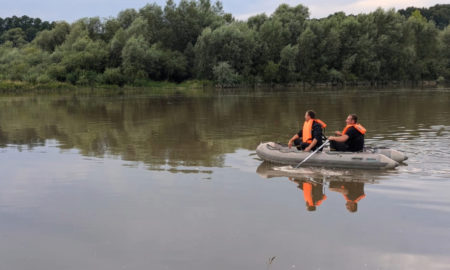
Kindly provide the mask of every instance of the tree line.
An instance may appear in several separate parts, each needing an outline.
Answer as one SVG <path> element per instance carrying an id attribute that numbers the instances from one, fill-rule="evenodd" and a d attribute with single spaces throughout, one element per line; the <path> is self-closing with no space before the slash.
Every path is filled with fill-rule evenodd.
<path id="1" fill-rule="evenodd" d="M 402 16 L 403 14 L 406 18 L 410 17 L 417 9 L 428 21 L 434 21 L 434 22 L 438 28 L 442 30 L 450 24 L 450 5 L 448 4 L 438 4 L 429 8 L 421 8 L 409 7 L 405 9 L 401 9 L 398 11 Z"/>
<path id="2" fill-rule="evenodd" d="M 309 19 L 309 9 L 303 5 L 291 6 L 282 3 L 272 15 L 260 14 L 243 21 L 236 20 L 231 14 L 224 12 L 221 2 L 212 3 L 208 0 L 181 0 L 177 6 L 172 0 L 167 0 L 165 7 L 149 4 L 138 10 L 128 9 L 121 12 L 115 17 L 101 19 L 97 17 L 81 19 L 71 24 L 63 21 L 50 23 L 24 16 L 14 20 L 0 19 L 0 80 L 22 81 L 34 84 L 47 83 L 56 81 L 80 85 L 144 85 L 151 81 L 163 81 L 182 82 L 188 80 L 211 80 L 222 86 L 269 84 L 321 83 L 354 84 L 359 82 L 382 83 L 397 81 L 450 80 L 450 29 L 448 25 L 449 5 L 437 5 L 429 9 L 431 13 L 411 8 L 399 11 L 378 9 L 368 14 L 350 15 L 340 12 L 321 19 Z M 25 29 L 40 29 L 37 34 L 28 36 Z M 433 14 L 428 18 L 423 14 Z"/>
<path id="3" fill-rule="evenodd" d="M 12 17 L 4 18 L 0 18 L 0 44 L 9 41 L 16 41 L 15 45 L 23 45 L 31 41 L 35 38 L 37 33 L 44 30 L 48 30 L 52 29 L 55 24 L 55 22 L 42 21 L 40 18 L 31 18 L 27 16 L 18 17 L 14 16 Z"/>

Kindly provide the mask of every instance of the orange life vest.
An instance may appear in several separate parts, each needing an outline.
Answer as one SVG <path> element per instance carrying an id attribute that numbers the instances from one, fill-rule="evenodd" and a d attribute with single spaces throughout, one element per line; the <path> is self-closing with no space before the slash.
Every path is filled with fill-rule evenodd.
<path id="1" fill-rule="evenodd" d="M 323 194 L 323 197 L 319 200 L 316 202 L 314 202 L 313 193 L 313 186 L 312 184 L 308 182 L 304 182 L 302 188 L 303 188 L 304 198 L 308 205 L 309 206 L 318 206 L 327 198 L 325 194 Z"/>
<path id="2" fill-rule="evenodd" d="M 345 135 L 347 131 L 350 127 L 354 127 L 357 131 L 364 135 L 366 133 L 366 129 L 361 125 L 358 123 L 356 124 L 351 124 L 346 126 L 342 132 L 342 135 Z"/>
<path id="3" fill-rule="evenodd" d="M 319 119 L 311 119 L 309 120 L 304 122 L 303 128 L 302 131 L 302 142 L 307 143 L 311 143 L 313 139 L 312 138 L 312 127 L 314 122 L 315 122 L 319 123 L 324 129 L 327 125 L 324 122 Z"/>
<path id="4" fill-rule="evenodd" d="M 365 194 L 362 194 L 362 195 L 358 197 L 358 198 L 354 200 L 350 200 L 347 196 L 348 195 L 344 195 L 344 197 L 346 200 L 347 201 L 351 201 L 356 203 L 360 201 L 361 199 L 365 198 Z"/>

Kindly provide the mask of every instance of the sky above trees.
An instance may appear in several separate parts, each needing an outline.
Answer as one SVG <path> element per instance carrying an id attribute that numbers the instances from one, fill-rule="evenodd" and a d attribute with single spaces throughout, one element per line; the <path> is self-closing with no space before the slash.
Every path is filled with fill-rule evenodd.
<path id="1" fill-rule="evenodd" d="M 116 16 L 121 11 L 128 8 L 138 9 L 149 3 L 155 3 L 161 6 L 165 5 L 166 0 L 156 0 L 152 1 L 144 0 L 79 0 L 75 1 L 71 0 L 43 0 L 39 1 L 31 0 L 17 0 L 13 1 L 3 1 L 0 11 L 0 17 L 6 17 L 26 15 L 32 17 L 38 17 L 44 20 L 53 21 L 64 20 L 68 22 L 72 22 L 80 18 L 97 16 L 104 17 Z M 340 0 L 250 0 L 246 1 L 240 0 L 223 0 L 222 3 L 225 12 L 233 14 L 235 18 L 244 20 L 251 16 L 262 13 L 271 14 L 282 2 L 294 6 L 300 4 L 308 7 L 312 18 L 318 18 L 325 17 L 335 12 L 342 11 L 348 14 L 366 13 L 374 11 L 377 7 L 402 9 L 410 6 L 421 7 L 428 7 L 438 4 L 449 4 L 450 0 Z"/>

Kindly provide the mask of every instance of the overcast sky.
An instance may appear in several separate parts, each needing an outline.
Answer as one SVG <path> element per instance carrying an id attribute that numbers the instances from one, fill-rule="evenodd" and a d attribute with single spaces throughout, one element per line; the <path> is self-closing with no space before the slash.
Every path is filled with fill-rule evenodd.
<path id="1" fill-rule="evenodd" d="M 34 0 L 1 0 L 0 9 L 0 17 L 10 17 L 14 15 L 19 16 L 25 15 L 51 21 L 60 20 L 71 22 L 84 17 L 116 17 L 119 12 L 125 9 L 130 8 L 138 9 L 149 3 L 156 3 L 161 6 L 165 5 L 166 0 L 157 0 L 153 1 L 139 0 L 42 0 L 38 1 Z M 312 18 L 321 18 L 338 11 L 343 11 L 347 14 L 367 13 L 373 11 L 378 7 L 399 9 L 411 6 L 422 7 L 428 7 L 438 4 L 449 4 L 450 0 L 397 0 L 393 1 L 389 0 L 305 0 L 301 1 L 295 0 L 222 0 L 225 12 L 232 13 L 237 19 L 246 19 L 251 16 L 256 14 L 265 13 L 269 15 L 282 3 L 286 3 L 292 6 L 302 4 L 308 7 Z M 177 4 L 179 0 L 174 0 Z"/>

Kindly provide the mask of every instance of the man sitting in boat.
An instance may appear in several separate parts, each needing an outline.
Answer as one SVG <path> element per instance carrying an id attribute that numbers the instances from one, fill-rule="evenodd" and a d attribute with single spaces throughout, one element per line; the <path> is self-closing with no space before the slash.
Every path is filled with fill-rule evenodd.
<path id="1" fill-rule="evenodd" d="M 328 137 L 330 142 L 330 146 L 331 150 L 341 151 L 354 152 L 362 151 L 364 146 L 364 134 L 366 133 L 366 129 L 362 125 L 357 122 L 358 117 L 354 114 L 349 114 L 346 120 L 346 126 L 342 132 L 336 131 L 335 134 L 337 136 L 332 136 Z"/>
<path id="2" fill-rule="evenodd" d="M 326 127 L 326 124 L 322 121 L 315 118 L 315 112 L 311 110 L 307 110 L 305 114 L 305 121 L 301 130 L 290 139 L 288 145 L 290 149 L 294 143 L 295 147 L 296 145 L 298 150 L 309 151 L 314 150 L 322 145 L 322 129 Z"/>

